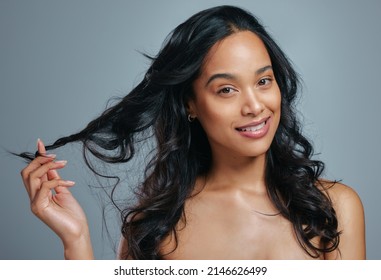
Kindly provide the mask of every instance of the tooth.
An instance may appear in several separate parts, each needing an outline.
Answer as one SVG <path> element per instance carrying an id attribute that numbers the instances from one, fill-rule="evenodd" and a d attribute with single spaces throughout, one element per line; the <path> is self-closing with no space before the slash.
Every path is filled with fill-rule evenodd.
<path id="1" fill-rule="evenodd" d="M 256 126 L 249 127 L 243 128 L 240 130 L 245 132 L 247 131 L 249 131 L 253 132 L 258 130 L 264 127 L 265 123 L 266 122 L 262 122 L 262 123 Z"/>

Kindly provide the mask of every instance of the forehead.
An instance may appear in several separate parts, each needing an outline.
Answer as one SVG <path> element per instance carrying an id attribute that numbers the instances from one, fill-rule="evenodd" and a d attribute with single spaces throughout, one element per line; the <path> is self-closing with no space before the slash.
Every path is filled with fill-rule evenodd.
<path id="1" fill-rule="evenodd" d="M 241 31 L 228 36 L 214 45 L 212 47 L 205 58 L 202 68 L 201 74 L 212 74 L 216 72 L 225 71 L 233 72 L 243 70 L 248 71 L 252 70 L 254 71 L 266 65 L 271 65 L 271 61 L 266 48 L 262 40 L 257 35 L 250 31 Z"/>

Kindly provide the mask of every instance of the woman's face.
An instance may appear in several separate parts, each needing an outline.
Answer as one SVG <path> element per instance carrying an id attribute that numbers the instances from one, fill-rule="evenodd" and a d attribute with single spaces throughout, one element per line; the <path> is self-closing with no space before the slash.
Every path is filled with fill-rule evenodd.
<path id="1" fill-rule="evenodd" d="M 188 110 L 192 117 L 197 117 L 206 133 L 214 155 L 219 153 L 253 157 L 263 155 L 268 151 L 278 126 L 281 112 L 281 94 L 273 73 L 271 61 L 265 46 L 259 37 L 250 31 L 242 31 L 231 35 L 213 46 L 206 57 L 200 76 L 193 82 L 194 98 L 188 103 Z"/>

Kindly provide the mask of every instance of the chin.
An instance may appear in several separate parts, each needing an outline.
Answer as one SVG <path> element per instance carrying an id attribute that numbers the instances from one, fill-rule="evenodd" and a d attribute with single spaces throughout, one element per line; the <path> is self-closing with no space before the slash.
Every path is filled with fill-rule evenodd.
<path id="1" fill-rule="evenodd" d="M 254 149 L 248 149 L 242 150 L 242 146 L 241 148 L 238 152 L 237 150 L 237 155 L 244 157 L 248 157 L 253 158 L 258 157 L 265 156 L 269 150 L 270 146 L 266 146 L 264 147 L 257 147 Z"/>
<path id="2" fill-rule="evenodd" d="M 271 142 L 269 141 L 264 141 L 261 143 L 259 142 L 247 144 L 248 143 L 242 143 L 238 148 L 241 154 L 244 155 L 253 157 L 260 156 L 267 153 L 269 151 L 271 144 Z"/>

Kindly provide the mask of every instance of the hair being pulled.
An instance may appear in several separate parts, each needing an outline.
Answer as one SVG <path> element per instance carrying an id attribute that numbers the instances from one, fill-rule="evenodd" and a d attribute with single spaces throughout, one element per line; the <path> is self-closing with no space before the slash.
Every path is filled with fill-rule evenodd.
<path id="1" fill-rule="evenodd" d="M 126 206 L 121 211 L 123 236 L 127 240 L 128 248 L 123 257 L 135 259 L 160 259 L 166 256 L 160 251 L 162 240 L 172 233 L 176 239 L 176 226 L 181 219 L 185 220 L 184 209 L 185 200 L 191 196 L 197 177 L 207 174 L 211 166 L 212 153 L 205 132 L 198 121 L 188 122 L 187 102 L 193 97 L 192 83 L 199 75 L 207 53 L 214 44 L 232 34 L 241 31 L 251 31 L 263 41 L 270 56 L 274 73 L 282 95 L 280 124 L 267 155 L 266 183 L 269 196 L 282 215 L 292 223 L 300 245 L 314 258 L 338 248 L 339 239 L 336 214 L 329 199 L 323 191 L 319 179 L 325 167 L 321 161 L 311 159 L 313 152 L 312 146 L 300 131 L 300 125 L 295 115 L 294 104 L 298 89 L 298 77 L 289 60 L 255 17 L 242 9 L 230 6 L 220 6 L 199 12 L 180 25 L 171 32 L 157 56 L 151 58 L 152 62 L 143 79 L 135 88 L 115 105 L 109 108 L 79 132 L 69 136 L 60 138 L 51 145 L 47 146 L 47 150 L 55 149 L 72 142 L 81 142 L 83 146 L 83 155 L 89 168 L 99 175 L 92 166 L 87 152 L 107 163 L 124 163 L 129 161 L 135 156 L 137 143 L 143 139 L 137 136 L 145 135 L 155 140 L 155 148 L 153 156 L 145 170 L 144 180 L 138 188 L 136 205 Z M 315 237 L 320 237 L 323 246 L 318 246 L 310 241 Z M 36 155 L 24 153 L 19 156 L 32 160 Z"/>

